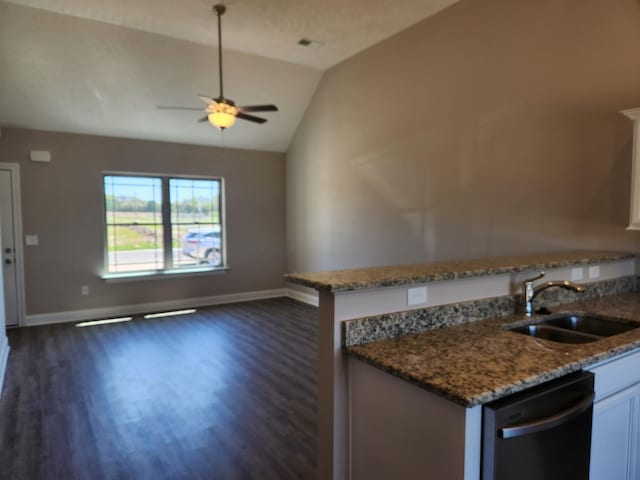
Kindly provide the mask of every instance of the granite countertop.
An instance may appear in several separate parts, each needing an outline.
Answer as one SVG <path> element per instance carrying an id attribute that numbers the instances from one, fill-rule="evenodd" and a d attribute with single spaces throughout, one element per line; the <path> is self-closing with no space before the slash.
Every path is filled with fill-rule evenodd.
<path id="1" fill-rule="evenodd" d="M 483 320 L 412 335 L 347 347 L 349 353 L 370 364 L 466 407 L 483 404 L 608 359 L 616 355 L 640 348 L 640 328 L 590 343 L 580 344 L 563 344 L 534 338 L 504 330 L 504 325 L 531 320 L 520 314 L 496 319 Z M 640 322 L 640 293 L 625 293 L 553 308 L 553 313 L 568 312 L 587 312 Z"/>
<path id="2" fill-rule="evenodd" d="M 517 272 L 535 269 L 544 269 L 615 261 L 635 257 L 633 253 L 598 251 L 575 251 L 538 254 L 522 256 L 500 257 L 471 260 L 450 261 L 419 264 L 378 267 L 305 273 L 292 273 L 284 276 L 287 281 L 316 289 L 337 292 L 363 289 L 405 285 L 409 284 Z"/>

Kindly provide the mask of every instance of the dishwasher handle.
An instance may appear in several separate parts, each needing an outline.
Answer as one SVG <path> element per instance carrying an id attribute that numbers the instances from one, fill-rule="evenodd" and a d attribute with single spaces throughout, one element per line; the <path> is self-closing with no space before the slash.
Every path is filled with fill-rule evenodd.
<path id="1" fill-rule="evenodd" d="M 583 413 L 592 405 L 596 393 L 590 393 L 575 404 L 567 409 L 556 414 L 542 419 L 499 429 L 497 434 L 501 438 L 514 438 L 535 433 L 553 428 L 568 422 Z"/>

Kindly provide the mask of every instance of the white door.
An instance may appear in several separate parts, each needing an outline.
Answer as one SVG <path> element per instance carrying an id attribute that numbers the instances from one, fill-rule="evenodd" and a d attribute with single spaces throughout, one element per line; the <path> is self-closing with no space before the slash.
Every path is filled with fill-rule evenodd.
<path id="1" fill-rule="evenodd" d="M 6 325 L 5 314 L 4 294 L 3 279 L 3 275 L 0 275 L 0 339 L 2 339 L 5 334 L 4 331 Z M 2 237 L 0 231 L 0 251 L 2 251 Z M 1 220 L 0 222 L 0 230 L 1 228 Z M 1 390 L 2 385 L 0 385 Z"/>
<path id="2" fill-rule="evenodd" d="M 5 169 L 0 166 L 0 230 L 2 250 L 1 252 L 3 281 L 4 287 L 4 311 L 7 326 L 17 326 L 19 319 L 19 303 L 18 274 L 16 248 L 17 244 L 16 231 L 16 202 L 15 181 L 13 170 Z"/>

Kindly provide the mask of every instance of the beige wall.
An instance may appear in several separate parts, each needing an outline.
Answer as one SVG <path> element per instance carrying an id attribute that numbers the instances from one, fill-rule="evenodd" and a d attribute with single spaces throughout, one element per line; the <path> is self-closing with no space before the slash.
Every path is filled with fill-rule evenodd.
<path id="1" fill-rule="evenodd" d="M 635 0 L 464 0 L 432 18 L 338 65 L 325 74 L 287 155 L 287 247 L 289 271 L 317 270 L 582 248 L 636 250 L 640 243 L 639 234 L 627 231 L 631 151 L 631 122 L 617 112 L 621 109 L 640 106 L 640 3 Z"/>
<path id="2" fill-rule="evenodd" d="M 284 243 L 284 158 L 283 154 L 82 135 L 51 133 L 3 127 L 0 142 L 0 162 L 18 162 L 20 166 L 24 233 L 39 235 L 39 246 L 25 248 L 26 314 L 49 313 L 91 308 L 106 307 L 279 288 L 283 287 Z M 102 171 L 111 171 L 220 176 L 225 178 L 229 272 L 225 274 L 106 284 L 99 276 L 103 269 Z M 28 158 L 31 149 L 49 150 L 53 156 L 50 164 L 31 162 Z M 80 285 L 89 285 L 91 294 L 87 296 L 80 295 Z"/>

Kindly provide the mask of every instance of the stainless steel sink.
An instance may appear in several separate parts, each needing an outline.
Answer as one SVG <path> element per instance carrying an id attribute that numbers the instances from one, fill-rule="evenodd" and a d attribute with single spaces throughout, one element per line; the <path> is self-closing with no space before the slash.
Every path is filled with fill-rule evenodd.
<path id="1" fill-rule="evenodd" d="M 542 323 L 545 325 L 603 337 L 608 337 L 637 328 L 638 324 L 600 317 L 588 315 L 567 315 L 546 320 Z"/>
<path id="2" fill-rule="evenodd" d="M 594 342 L 602 338 L 610 337 L 640 327 L 639 323 L 606 317 L 587 314 L 559 314 L 534 323 L 506 328 L 510 331 L 560 343 L 575 344 Z"/>
<path id="3" fill-rule="evenodd" d="M 577 333 L 572 331 L 559 328 L 551 327 L 544 325 L 524 325 L 524 326 L 509 328 L 510 331 L 525 334 L 534 337 L 561 343 L 568 343 L 572 344 L 587 343 L 595 341 L 601 338 L 600 337 L 587 334 Z"/>

